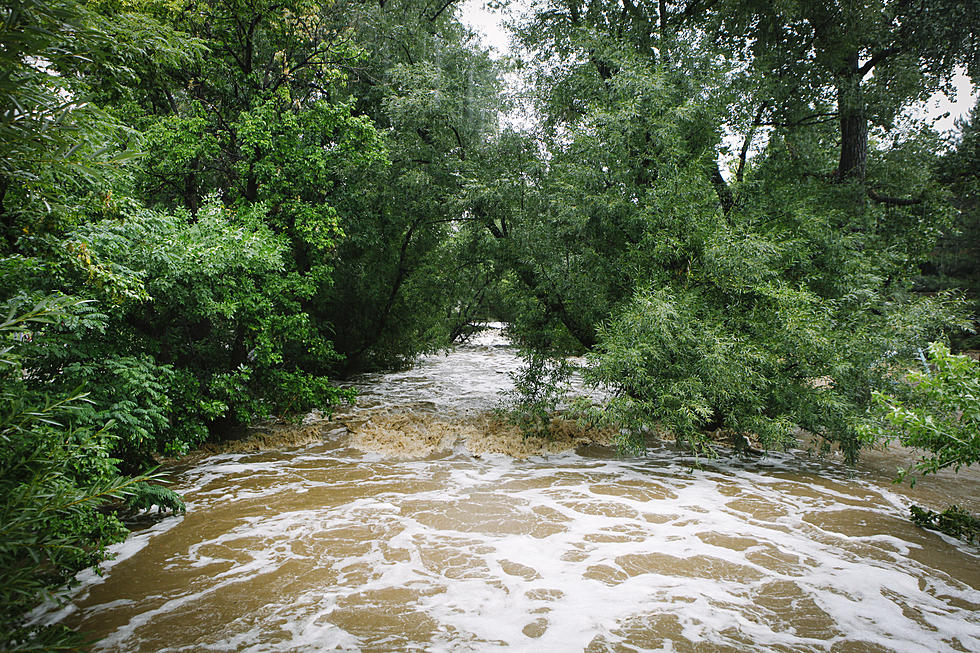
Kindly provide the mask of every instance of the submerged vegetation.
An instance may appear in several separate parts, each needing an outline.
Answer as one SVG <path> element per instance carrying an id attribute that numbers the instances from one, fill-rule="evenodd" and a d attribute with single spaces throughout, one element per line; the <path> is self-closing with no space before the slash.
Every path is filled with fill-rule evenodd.
<path id="1" fill-rule="evenodd" d="M 926 342 L 974 344 L 980 259 L 977 251 L 980 109 L 974 109 L 950 141 L 911 110 L 962 71 L 980 73 L 977 3 L 880 0 L 857 3 L 539 0 L 514 22 L 515 55 L 495 60 L 460 19 L 458 2 L 338 0 L 4 0 L 0 5 L 0 253 L 2 441 L 0 646 L 8 650 L 71 647 L 76 635 L 30 627 L 23 614 L 123 539 L 122 509 L 183 508 L 180 499 L 145 475 L 159 456 L 176 456 L 260 419 L 330 409 L 353 398 L 336 380 L 358 371 L 399 366 L 465 337 L 484 319 L 504 320 L 529 363 L 517 380 L 516 422 L 526 433 L 547 433 L 569 372 L 564 356 L 586 353 L 585 378 L 610 396 L 589 414 L 622 427 L 625 447 L 641 448 L 644 433 L 667 432 L 700 451 L 719 430 L 775 448 L 789 446 L 802 429 L 836 446 L 853 462 L 867 442 L 891 436 L 931 452 L 919 471 L 977 461 L 976 367 L 932 344 L 934 374 L 908 376 Z"/>
<path id="2" fill-rule="evenodd" d="M 924 528 L 936 530 L 951 536 L 973 542 L 980 538 L 980 520 L 956 505 L 951 506 L 940 512 L 933 511 L 914 505 L 910 508 L 912 522 Z"/>

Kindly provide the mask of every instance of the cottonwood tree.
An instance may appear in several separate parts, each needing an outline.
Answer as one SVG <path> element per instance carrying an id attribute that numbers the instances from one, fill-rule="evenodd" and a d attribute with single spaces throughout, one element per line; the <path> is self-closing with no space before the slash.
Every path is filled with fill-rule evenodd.
<path id="1" fill-rule="evenodd" d="M 328 300 L 329 310 L 337 316 L 335 336 L 338 349 L 348 355 L 350 369 L 404 362 L 420 351 L 443 345 L 466 330 L 466 323 L 481 311 L 491 280 L 478 244 L 457 238 L 456 224 L 461 214 L 453 198 L 473 175 L 479 150 L 497 129 L 500 84 L 499 68 L 477 44 L 477 38 L 454 17 L 455 3 L 389 2 L 359 6 L 355 13 L 359 46 L 368 54 L 351 74 L 348 91 L 359 109 L 385 131 L 391 165 L 375 180 L 369 192 L 349 197 L 344 241 L 339 245 L 335 284 Z"/>
<path id="2" fill-rule="evenodd" d="M 976 31 L 980 18 L 980 6 L 972 2 L 917 2 L 909 0 L 877 0 L 861 2 L 687 2 L 678 7 L 678 21 L 707 31 L 727 45 L 732 57 L 751 66 L 759 121 L 782 127 L 800 127 L 828 121 L 835 124 L 839 147 L 835 178 L 864 182 L 868 173 L 869 127 L 891 128 L 904 108 L 947 86 L 958 67 L 965 67 L 972 76 L 980 72 L 980 54 Z M 870 181 L 867 194 L 878 201 L 888 201 Z"/>

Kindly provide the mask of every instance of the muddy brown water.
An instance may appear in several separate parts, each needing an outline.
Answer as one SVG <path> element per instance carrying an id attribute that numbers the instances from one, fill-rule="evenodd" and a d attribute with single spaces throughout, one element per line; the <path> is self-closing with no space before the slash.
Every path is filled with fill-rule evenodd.
<path id="1" fill-rule="evenodd" d="M 103 576 L 86 575 L 70 606 L 38 615 L 44 621 L 60 621 L 100 637 L 98 651 L 910 651 L 980 651 L 980 550 L 910 524 L 905 516 L 911 499 L 938 507 L 950 499 L 977 509 L 977 470 L 911 490 L 889 482 L 904 453 L 873 454 L 856 469 L 798 453 L 747 460 L 702 460 L 699 468 L 670 445 L 654 445 L 642 458 L 620 458 L 609 446 L 578 444 L 577 450 L 516 458 L 487 447 L 476 456 L 465 447 L 465 437 L 429 438 L 440 446 L 415 452 L 354 449 L 343 423 L 391 430 L 394 443 L 429 427 L 474 429 L 517 363 L 505 342 L 492 331 L 473 344 L 424 360 L 410 372 L 363 377 L 361 404 L 337 422 L 310 425 L 323 438 L 305 446 L 195 458 L 174 469 L 176 484 L 188 502 L 187 515 L 161 521 L 119 545 Z"/>

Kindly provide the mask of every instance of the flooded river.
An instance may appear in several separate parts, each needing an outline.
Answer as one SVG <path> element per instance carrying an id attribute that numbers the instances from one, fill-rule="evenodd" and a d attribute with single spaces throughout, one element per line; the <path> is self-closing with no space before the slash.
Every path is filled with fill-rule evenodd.
<path id="1" fill-rule="evenodd" d="M 652 447 L 643 458 L 620 458 L 603 445 L 522 459 L 484 449 L 474 456 L 461 442 L 440 435 L 432 454 L 408 457 L 355 449 L 344 425 L 411 425 L 414 434 L 430 426 L 479 430 L 478 415 L 493 405 L 518 362 L 499 335 L 490 333 L 450 354 L 428 357 L 409 372 L 363 377 L 360 405 L 335 422 L 311 425 L 323 439 L 303 446 L 202 457 L 175 470 L 177 488 L 187 498 L 187 515 L 163 520 L 121 545 L 103 577 L 86 576 L 71 606 L 48 616 L 101 637 L 99 651 L 774 651 L 980 651 L 980 558 L 976 549 L 909 524 L 909 491 L 890 484 L 894 457 L 873 456 L 855 471 L 836 462 L 791 455 L 693 462 L 668 445 Z M 916 501 L 942 503 L 950 492 L 976 509 L 977 473 L 968 469 L 953 485 L 917 487 Z"/>

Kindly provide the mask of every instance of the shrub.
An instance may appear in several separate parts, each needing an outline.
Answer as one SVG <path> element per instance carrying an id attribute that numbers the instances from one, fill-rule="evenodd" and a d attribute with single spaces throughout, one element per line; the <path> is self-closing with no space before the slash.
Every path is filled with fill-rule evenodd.
<path id="1" fill-rule="evenodd" d="M 923 474 L 934 473 L 949 466 L 956 470 L 963 466 L 980 461 L 980 364 L 964 355 L 953 355 L 945 344 L 934 342 L 928 346 L 928 370 L 914 370 L 908 374 L 907 383 L 897 386 L 894 393 L 875 392 L 872 413 L 872 420 L 863 430 L 863 436 L 869 443 L 885 443 L 897 439 L 902 445 L 923 450 L 926 455 L 907 470 L 903 470 L 903 476 L 913 470 Z"/>
<path id="2" fill-rule="evenodd" d="M 524 349 L 521 353 L 524 363 L 521 369 L 509 375 L 514 383 L 514 388 L 506 394 L 509 402 L 505 410 L 506 417 L 512 423 L 520 428 L 525 437 L 548 437 L 553 415 L 567 395 L 569 388 L 569 382 L 573 369 L 571 363 L 563 357 L 553 357 L 538 350 Z"/>
<path id="3" fill-rule="evenodd" d="M 106 429 L 97 429 L 90 424 L 77 425 L 79 415 L 91 410 L 91 399 L 82 391 L 61 395 L 44 392 L 31 383 L 30 357 L 46 330 L 67 317 L 79 301 L 52 295 L 27 309 L 21 302 L 8 302 L 0 330 L 0 455 L 0 649 L 9 651 L 73 649 L 81 644 L 79 636 L 62 627 L 29 626 L 24 614 L 45 599 L 60 599 L 78 571 L 106 559 L 106 546 L 125 538 L 126 529 L 111 511 L 102 510 L 106 503 L 131 494 L 138 483 L 146 484 L 149 477 L 126 478 L 119 475 L 111 452 L 115 437 Z M 172 500 L 177 496 L 165 489 L 162 493 Z"/>

